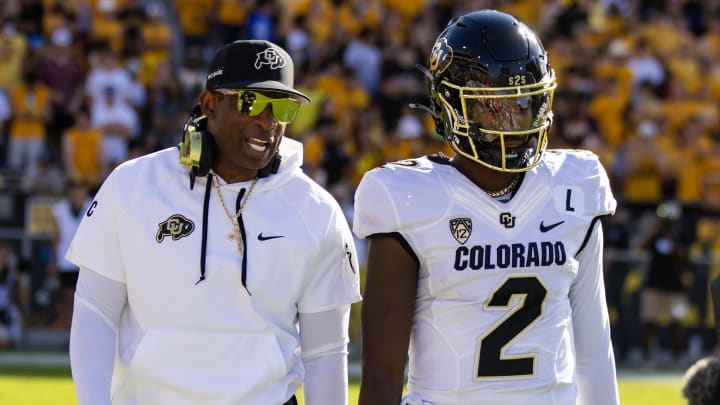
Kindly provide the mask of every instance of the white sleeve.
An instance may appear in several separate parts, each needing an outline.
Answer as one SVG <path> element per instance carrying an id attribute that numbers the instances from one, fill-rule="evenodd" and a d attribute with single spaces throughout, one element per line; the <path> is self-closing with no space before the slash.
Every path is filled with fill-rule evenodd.
<path id="1" fill-rule="evenodd" d="M 81 268 L 76 289 L 70 339 L 70 356 L 72 376 L 79 405 L 109 405 L 111 397 L 111 382 L 116 350 L 116 339 L 120 318 L 127 299 L 127 292 L 124 284 L 117 282 L 85 268 Z"/>
<path id="2" fill-rule="evenodd" d="M 303 395 L 304 403 L 308 405 L 346 405 L 348 400 L 347 343 L 349 339 L 348 333 L 350 306 L 346 305 L 329 311 L 307 314 L 299 313 L 301 357 L 305 368 L 305 375 L 303 383 Z"/>
<path id="3" fill-rule="evenodd" d="M 344 306 L 361 300 L 360 292 L 358 259 L 353 237 L 346 219 L 338 204 L 333 199 L 331 210 L 317 237 L 317 251 L 312 260 L 308 262 L 302 293 L 297 302 L 299 313 L 317 313 Z"/>
<path id="4" fill-rule="evenodd" d="M 103 276 L 120 283 L 125 283 L 125 273 L 121 251 L 122 244 L 121 239 L 124 229 L 122 219 L 123 204 L 127 201 L 118 190 L 119 176 L 123 169 L 119 167 L 114 170 L 104 181 L 93 201 L 85 213 L 66 252 L 66 259 L 80 268 L 87 268 L 99 273 Z"/>
<path id="5" fill-rule="evenodd" d="M 596 219 L 593 223 L 589 240 L 578 256 L 579 264 L 578 274 L 570 289 L 570 299 L 572 310 L 576 363 L 576 372 L 578 387 L 578 404 L 585 405 L 591 404 L 606 405 L 619 404 L 619 399 L 614 356 L 610 333 L 610 326 L 605 295 L 602 261 L 603 235 L 600 221 Z"/>

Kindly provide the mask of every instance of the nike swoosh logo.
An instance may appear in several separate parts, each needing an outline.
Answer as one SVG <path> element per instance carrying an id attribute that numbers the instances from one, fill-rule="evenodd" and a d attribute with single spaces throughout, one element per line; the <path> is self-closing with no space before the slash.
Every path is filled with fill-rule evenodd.
<path id="1" fill-rule="evenodd" d="M 258 240 L 260 241 L 264 241 L 272 239 L 281 238 L 285 236 L 283 235 L 265 236 L 264 237 L 263 233 L 260 233 L 258 236 Z"/>
<path id="2" fill-rule="evenodd" d="M 545 226 L 543 222 L 541 220 L 540 228 L 540 232 L 544 233 L 549 231 L 558 226 L 564 223 L 565 222 L 564 220 L 556 223 Z"/>

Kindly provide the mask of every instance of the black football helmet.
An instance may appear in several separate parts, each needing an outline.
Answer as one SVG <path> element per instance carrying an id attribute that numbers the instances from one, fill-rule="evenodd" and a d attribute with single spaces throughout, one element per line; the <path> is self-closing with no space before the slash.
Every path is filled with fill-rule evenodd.
<path id="1" fill-rule="evenodd" d="M 549 66 L 545 49 L 533 31 L 512 16 L 495 10 L 481 10 L 466 14 L 451 21 L 435 41 L 429 60 L 431 109 L 433 113 L 437 132 L 443 136 L 457 153 L 489 168 L 506 172 L 523 172 L 537 165 L 543 152 L 547 146 L 548 134 L 552 120 L 552 105 L 556 81 L 555 73 Z"/>

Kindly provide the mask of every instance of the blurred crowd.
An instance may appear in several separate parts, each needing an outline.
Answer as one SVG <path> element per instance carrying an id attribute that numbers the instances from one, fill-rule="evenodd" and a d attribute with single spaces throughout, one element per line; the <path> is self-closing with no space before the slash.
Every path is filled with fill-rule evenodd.
<path id="1" fill-rule="evenodd" d="M 389 161 L 438 152 L 454 154 L 436 134 L 429 114 L 409 107 L 409 103 L 426 103 L 427 80 L 415 65 L 425 64 L 434 39 L 450 18 L 473 9 L 494 8 L 513 14 L 538 32 L 558 77 L 550 147 L 586 148 L 598 154 L 606 166 L 619 202 L 618 215 L 606 220 L 608 298 L 621 362 L 637 347 L 644 358 L 666 346 L 677 356 L 695 345 L 705 349 L 715 344 L 707 298 L 707 279 L 720 272 L 717 263 L 720 250 L 720 0 L 684 0 L 184 0 L 6 0 L 0 3 L 0 188 L 31 196 L 66 198 L 70 185 L 84 184 L 91 196 L 112 168 L 128 159 L 179 143 L 182 124 L 204 86 L 210 54 L 220 45 L 241 38 L 269 39 L 284 46 L 296 61 L 296 86 L 313 98 L 287 132 L 304 143 L 306 172 L 332 192 L 352 219 L 353 190 L 365 171 Z M 649 317 L 631 306 L 647 288 L 669 293 L 675 300 L 671 313 Z M 658 270 L 648 265 L 657 254 L 681 258 Z M 658 328 L 671 327 L 666 345 Z M 627 305 L 637 314 L 628 316 Z"/>

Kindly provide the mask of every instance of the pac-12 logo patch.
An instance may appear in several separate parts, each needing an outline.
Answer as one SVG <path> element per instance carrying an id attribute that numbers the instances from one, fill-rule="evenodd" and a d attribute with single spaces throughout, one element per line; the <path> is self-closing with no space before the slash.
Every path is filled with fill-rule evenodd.
<path id="1" fill-rule="evenodd" d="M 172 237 L 172 240 L 175 241 L 192 233 L 195 227 L 194 222 L 179 214 L 174 214 L 166 220 L 158 225 L 158 230 L 156 236 L 156 242 L 161 243 L 166 236 Z"/>
<path id="2" fill-rule="evenodd" d="M 472 220 L 469 218 L 454 218 L 450 219 L 449 223 L 452 236 L 461 244 L 465 244 L 469 238 L 471 234 L 472 230 Z"/>

